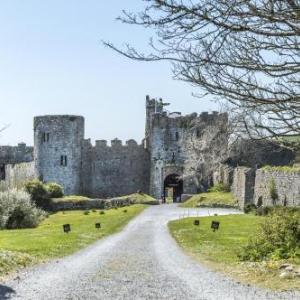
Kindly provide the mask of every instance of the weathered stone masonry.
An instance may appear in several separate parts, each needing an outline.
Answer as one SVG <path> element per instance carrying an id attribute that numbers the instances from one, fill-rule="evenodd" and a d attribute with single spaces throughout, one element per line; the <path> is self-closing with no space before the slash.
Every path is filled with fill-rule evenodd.
<path id="1" fill-rule="evenodd" d="M 178 113 L 167 114 L 163 109 L 164 103 L 147 98 L 147 112 L 146 141 L 150 154 L 151 165 L 150 176 L 150 193 L 159 199 L 164 193 L 164 182 L 168 176 L 174 174 L 180 178 L 183 182 L 183 192 L 190 194 L 205 191 L 212 183 L 213 172 L 220 162 L 226 158 L 228 154 L 228 117 L 226 113 L 220 114 L 216 112 L 209 114 L 205 112 L 199 115 L 195 113 L 186 116 L 182 116 Z"/>
<path id="2" fill-rule="evenodd" d="M 166 104 L 161 100 L 157 101 L 147 96 L 146 103 L 146 119 L 145 138 L 140 145 L 133 140 L 128 140 L 124 146 L 119 139 L 112 140 L 110 147 L 105 140 L 96 140 L 96 146 L 92 145 L 90 140 L 84 138 L 84 118 L 80 116 L 65 115 L 55 116 L 42 116 L 34 118 L 34 158 L 36 177 L 46 182 L 56 182 L 64 186 L 65 194 L 82 194 L 102 198 L 122 195 L 132 193 L 140 190 L 149 193 L 158 198 L 165 194 L 167 181 L 169 188 L 173 186 L 179 196 L 183 193 L 194 193 L 206 190 L 212 182 L 214 168 L 228 156 L 227 143 L 228 139 L 227 126 L 227 113 L 219 114 L 215 112 L 211 114 L 206 113 L 183 116 L 179 113 L 169 113 L 165 108 Z"/>
<path id="3" fill-rule="evenodd" d="M 286 171 L 274 168 L 268 169 L 264 168 L 256 171 L 255 185 L 254 202 L 256 204 L 267 206 L 279 205 L 290 206 L 300 206 L 300 170 L 295 171 L 289 170 Z M 270 193 L 270 187 L 272 180 L 277 194 L 277 199 L 272 199 Z"/>
<path id="4" fill-rule="evenodd" d="M 195 113 L 183 116 L 178 112 L 170 113 L 164 108 L 169 104 L 146 97 L 146 116 L 145 137 L 141 144 L 129 139 L 124 145 L 119 139 L 112 140 L 110 145 L 104 140 L 97 140 L 93 146 L 90 139 L 84 139 L 84 117 L 69 115 L 51 116 L 42 116 L 34 118 L 34 149 L 22 143 L 16 147 L 0 146 L 0 180 L 5 180 L 5 184 L 11 187 L 20 186 L 27 180 L 37 177 L 46 182 L 56 182 L 63 185 L 66 194 L 81 194 L 99 198 L 105 198 L 129 194 L 139 190 L 148 193 L 158 198 L 166 196 L 172 190 L 174 199 L 180 198 L 182 194 L 192 194 L 205 191 L 212 185 L 221 182 L 231 187 L 242 209 L 248 203 L 268 205 L 282 205 L 293 206 L 300 205 L 300 172 L 284 172 L 280 168 L 275 170 L 259 169 L 262 165 L 291 165 L 296 155 L 288 149 L 283 148 L 271 141 L 241 141 L 228 149 L 228 117 L 226 113 Z M 276 200 L 270 198 L 270 181 L 274 181 L 278 195 Z"/>
<path id="5" fill-rule="evenodd" d="M 0 146 L 0 180 L 4 180 L 7 176 L 6 171 L 6 167 L 8 164 L 12 164 L 12 165 L 26 162 L 30 162 L 33 161 L 33 147 L 29 147 L 24 143 L 19 143 L 18 146 Z"/>

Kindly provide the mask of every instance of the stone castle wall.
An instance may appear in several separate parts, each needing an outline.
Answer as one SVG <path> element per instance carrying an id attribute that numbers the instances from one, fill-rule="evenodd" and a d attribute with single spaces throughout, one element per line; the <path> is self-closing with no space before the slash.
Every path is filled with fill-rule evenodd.
<path id="1" fill-rule="evenodd" d="M 233 182 L 231 188 L 231 190 L 234 196 L 238 201 L 239 205 L 240 208 L 244 208 L 247 204 L 252 203 L 253 203 L 254 190 L 255 180 L 255 170 L 250 168 L 244 167 L 239 167 L 234 169 L 233 178 Z"/>
<path id="2" fill-rule="evenodd" d="M 232 186 L 233 182 L 234 172 L 234 168 L 228 165 L 220 163 L 218 167 L 215 170 L 213 174 L 213 185 L 222 184 L 229 187 Z"/>
<path id="3" fill-rule="evenodd" d="M 66 194 L 80 194 L 82 189 L 81 177 L 82 147 L 84 139 L 84 118 L 80 116 L 64 115 L 59 116 L 43 116 L 34 118 L 34 138 L 35 150 L 34 154 L 37 176 L 42 180 L 46 182 L 56 182 L 63 186 Z"/>
<path id="4" fill-rule="evenodd" d="M 149 153 L 144 147 L 144 145 L 139 145 L 133 140 L 128 140 L 124 146 L 120 140 L 116 139 L 111 141 L 111 146 L 108 146 L 105 140 L 96 141 L 96 145 L 93 147 L 87 143 L 85 146 L 85 152 L 82 156 L 88 158 L 85 161 L 82 174 L 86 174 L 87 181 L 84 178 L 83 189 L 90 195 L 96 197 L 105 198 L 131 194 L 139 190 L 149 194 Z"/>
<path id="5" fill-rule="evenodd" d="M 264 168 L 256 171 L 255 187 L 255 191 L 254 204 L 261 204 L 265 206 L 281 205 L 290 206 L 300 206 L 300 169 L 283 171 L 285 170 L 278 168 L 272 168 L 268 169 Z M 278 197 L 277 199 L 272 199 L 270 193 L 270 186 L 273 181 Z"/>
<path id="6" fill-rule="evenodd" d="M 150 188 L 151 195 L 160 198 L 163 193 L 164 183 L 164 179 L 171 174 L 177 174 L 183 179 L 183 193 L 195 193 L 204 191 L 211 185 L 213 176 L 213 171 L 220 162 L 227 157 L 228 133 L 227 129 L 228 121 L 228 117 L 226 113 L 222 114 L 215 112 L 211 114 L 205 113 L 198 115 L 195 113 L 186 116 L 182 116 L 178 113 L 168 114 L 164 111 L 159 110 L 158 112 L 147 113 L 149 123 L 146 127 L 146 140 L 151 155 Z M 153 109 L 153 100 L 148 100 L 147 110 Z M 162 105 L 160 102 L 155 105 Z"/>
<path id="7" fill-rule="evenodd" d="M 35 166 L 34 162 L 26 162 L 28 163 L 10 164 L 5 166 L 6 178 L 3 182 L 6 187 L 9 188 L 22 188 L 26 182 L 32 180 L 36 178 Z"/>
<path id="8" fill-rule="evenodd" d="M 16 164 L 25 162 L 29 162 L 33 161 L 33 147 L 27 147 L 25 143 L 21 143 L 17 145 L 19 146 L 0 146 L 0 180 L 5 180 L 7 175 L 6 172 L 6 165 L 11 164 Z"/>

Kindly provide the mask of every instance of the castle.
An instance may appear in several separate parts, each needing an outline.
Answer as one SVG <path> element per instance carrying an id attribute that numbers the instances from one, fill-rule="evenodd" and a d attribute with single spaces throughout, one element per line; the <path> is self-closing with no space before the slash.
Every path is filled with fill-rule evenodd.
<path id="1" fill-rule="evenodd" d="M 105 198 L 129 194 L 139 190 L 158 198 L 164 197 L 168 194 L 173 196 L 174 201 L 180 201 L 182 194 L 191 194 L 204 191 L 212 184 L 213 173 L 221 161 L 228 157 L 228 117 L 226 113 L 215 112 L 211 114 L 204 112 L 199 115 L 195 113 L 183 116 L 178 112 L 169 112 L 165 109 L 168 104 L 160 100 L 151 99 L 148 95 L 146 101 L 146 117 L 145 136 L 141 144 L 129 139 L 124 146 L 119 139 L 113 139 L 109 147 L 106 140 L 97 140 L 93 146 L 90 139 L 85 139 L 84 119 L 82 116 L 62 115 L 39 116 L 34 118 L 34 149 L 23 144 L 18 146 L 5 149 L 0 146 L 0 179 L 5 179 L 10 171 L 6 165 L 27 162 L 23 166 L 27 177 L 36 177 L 46 182 L 57 182 L 63 186 L 66 194 L 80 194 L 100 198 Z"/>

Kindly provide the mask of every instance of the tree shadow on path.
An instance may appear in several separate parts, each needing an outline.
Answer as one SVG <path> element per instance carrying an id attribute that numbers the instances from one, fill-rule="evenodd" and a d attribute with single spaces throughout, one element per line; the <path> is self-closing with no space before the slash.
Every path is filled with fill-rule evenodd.
<path id="1" fill-rule="evenodd" d="M 1 285 L 0 283 L 0 299 L 3 300 L 11 299 L 11 297 L 15 294 L 15 290 L 14 290 L 11 288 L 7 286 Z"/>

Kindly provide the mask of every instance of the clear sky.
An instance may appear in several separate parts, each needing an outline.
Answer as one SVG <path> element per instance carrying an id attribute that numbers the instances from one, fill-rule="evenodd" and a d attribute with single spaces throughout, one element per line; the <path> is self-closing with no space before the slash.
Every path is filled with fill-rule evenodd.
<path id="1" fill-rule="evenodd" d="M 142 49 L 146 49 L 147 37 L 154 33 L 120 23 L 115 20 L 123 9 L 136 11 L 144 5 L 142 0 L 123 1 L 119 0 L 0 0 L 0 126 L 11 125 L 0 135 L 0 144 L 14 145 L 21 141 L 32 145 L 32 120 L 35 115 L 52 114 L 79 114 L 86 118 L 86 138 L 110 140 L 117 137 L 123 140 L 133 138 L 140 142 L 144 134 L 145 112 L 145 94 L 157 98 L 162 97 L 165 101 L 173 103 L 169 110 L 187 113 L 216 109 L 216 104 L 208 101 L 204 102 L 192 97 L 193 88 L 188 84 L 173 80 L 169 63 L 142 63 L 129 60 L 104 47 L 100 40 L 109 40 L 118 45 L 128 42 L 135 44 Z"/>

